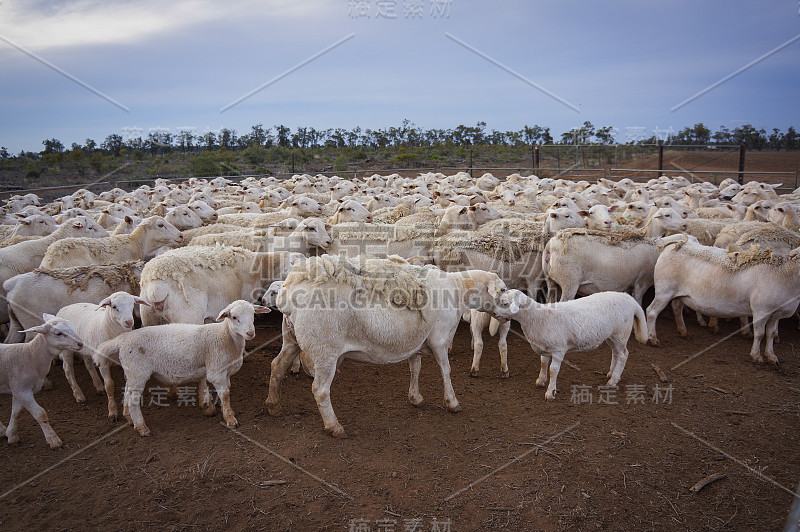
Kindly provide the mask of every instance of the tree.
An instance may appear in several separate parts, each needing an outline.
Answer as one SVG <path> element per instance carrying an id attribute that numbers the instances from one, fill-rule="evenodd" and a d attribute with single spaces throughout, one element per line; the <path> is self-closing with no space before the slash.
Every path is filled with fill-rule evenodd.
<path id="1" fill-rule="evenodd" d="M 6 147 L 0 147 L 0 158 L 5 159 L 11 158 L 10 157 L 10 155 Z"/>
<path id="2" fill-rule="evenodd" d="M 105 140 L 101 145 L 102 150 L 103 149 L 112 155 L 119 156 L 123 145 L 123 140 L 121 136 L 117 134 L 112 134 L 107 136 Z"/>
<path id="3" fill-rule="evenodd" d="M 291 146 L 290 140 L 291 128 L 281 125 L 276 125 L 277 143 L 279 146 L 287 148 Z"/>
<path id="4" fill-rule="evenodd" d="M 220 146 L 226 149 L 232 148 L 236 142 L 236 134 L 235 130 L 231 130 L 224 127 L 219 133 L 218 138 Z"/>
<path id="5" fill-rule="evenodd" d="M 88 137 L 85 141 L 85 144 L 83 148 L 85 155 L 91 155 L 97 147 L 96 143 L 93 139 L 89 138 Z"/>
<path id="6" fill-rule="evenodd" d="M 45 148 L 42 154 L 60 153 L 64 151 L 64 146 L 62 142 L 57 139 L 53 138 L 51 139 L 47 139 L 42 142 Z"/>
<path id="7" fill-rule="evenodd" d="M 193 134 L 191 130 L 182 130 L 178 132 L 177 141 L 179 147 L 184 154 L 187 150 L 191 150 L 193 146 L 193 142 L 196 138 Z"/>
<path id="8" fill-rule="evenodd" d="M 786 150 L 796 150 L 800 149 L 800 135 L 795 131 L 794 127 L 790 126 L 787 131 L 783 138 L 784 144 Z"/>
<path id="9" fill-rule="evenodd" d="M 250 143 L 252 145 L 265 145 L 267 137 L 267 133 L 264 129 L 262 124 L 256 124 L 258 125 L 251 126 L 251 131 L 249 135 Z"/>

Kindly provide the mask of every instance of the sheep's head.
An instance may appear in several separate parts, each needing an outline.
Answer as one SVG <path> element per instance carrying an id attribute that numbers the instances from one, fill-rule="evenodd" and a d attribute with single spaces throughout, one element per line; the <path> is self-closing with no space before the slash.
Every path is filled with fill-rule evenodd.
<path id="1" fill-rule="evenodd" d="M 261 299 L 261 303 L 266 307 L 276 307 L 277 303 L 278 294 L 283 284 L 283 281 L 276 281 L 270 284 L 270 285 L 263 295 Z"/>
<path id="2" fill-rule="evenodd" d="M 21 331 L 23 333 L 33 333 L 42 334 L 51 354 L 55 355 L 63 350 L 80 351 L 83 347 L 83 343 L 71 323 L 67 320 L 44 312 L 43 317 L 44 324 Z"/>
<path id="3" fill-rule="evenodd" d="M 245 300 L 237 300 L 230 304 L 219 313 L 217 321 L 225 320 L 228 326 L 228 329 L 231 334 L 241 336 L 249 340 L 255 338 L 254 315 L 271 312 L 268 308 L 261 306 L 253 305 Z"/>
<path id="4" fill-rule="evenodd" d="M 131 329 L 134 323 L 133 316 L 134 305 L 139 304 L 150 306 L 147 302 L 139 297 L 135 296 L 123 291 L 114 293 L 102 300 L 99 304 L 99 308 L 105 308 L 106 312 L 110 312 L 112 319 L 125 329 Z"/>
<path id="5" fill-rule="evenodd" d="M 529 299 L 521 291 L 513 289 L 509 290 L 505 289 L 501 289 L 494 301 L 495 305 L 492 313 L 494 317 L 502 321 L 515 317 L 521 308 L 523 308 Z"/>

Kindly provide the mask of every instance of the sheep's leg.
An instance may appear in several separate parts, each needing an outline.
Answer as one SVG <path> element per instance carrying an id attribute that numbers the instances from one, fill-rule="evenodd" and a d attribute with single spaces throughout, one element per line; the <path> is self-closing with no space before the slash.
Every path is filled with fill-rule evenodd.
<path id="1" fill-rule="evenodd" d="M 207 379 L 203 378 L 198 381 L 198 387 L 199 405 L 204 415 L 209 416 L 213 416 L 216 412 L 216 408 L 209 391 Z"/>
<path id="2" fill-rule="evenodd" d="M 324 425 L 325 430 L 331 433 L 332 436 L 339 438 L 346 438 L 346 433 L 336 417 L 330 399 L 330 389 L 336 370 L 336 365 L 335 361 L 330 361 L 324 365 L 315 365 L 315 375 L 312 387 L 312 391 L 315 397 Z"/>
<path id="3" fill-rule="evenodd" d="M 239 424 L 235 417 L 234 413 L 230 404 L 230 379 L 228 375 L 216 375 L 212 376 L 207 376 L 208 381 L 212 383 L 221 401 L 222 411 L 223 417 L 228 427 L 231 428 L 238 427 Z"/>
<path id="4" fill-rule="evenodd" d="M 470 329 L 472 337 L 473 355 L 473 359 L 470 374 L 471 377 L 478 377 L 480 362 L 484 345 L 482 335 L 483 330 L 489 320 L 489 315 L 482 312 L 473 312 L 470 317 Z"/>
<path id="5" fill-rule="evenodd" d="M 778 333 L 778 327 L 780 318 L 776 317 L 772 317 L 766 324 L 766 339 L 764 356 L 770 363 L 777 364 L 778 360 L 774 352 L 774 341 Z"/>
<path id="6" fill-rule="evenodd" d="M 768 317 L 766 316 L 759 316 L 753 315 L 753 343 L 750 354 L 751 358 L 754 362 L 760 363 L 764 362 L 760 352 L 760 345 L 765 333 L 765 328 Z"/>
<path id="7" fill-rule="evenodd" d="M 290 370 L 291 373 L 296 374 L 300 372 L 301 364 L 301 360 L 299 354 L 293 361 Z"/>
<path id="8" fill-rule="evenodd" d="M 706 327 L 707 323 L 702 313 L 696 311 L 696 318 L 697 324 L 701 327 Z M 674 304 L 673 307 L 674 309 Z"/>
<path id="9" fill-rule="evenodd" d="M 648 344 L 655 346 L 659 346 L 660 344 L 656 334 L 656 322 L 659 315 L 663 310 L 671 301 L 673 299 L 671 293 L 659 293 L 658 288 L 656 290 L 656 295 L 653 301 L 646 310 L 648 335 Z"/>
<path id="10" fill-rule="evenodd" d="M 148 375 L 144 377 L 138 375 L 133 378 L 129 377 L 125 388 L 124 403 L 127 409 L 134 427 L 142 437 L 150 436 L 150 430 L 145 424 L 141 410 L 140 400 L 146 383 L 150 376 Z"/>
<path id="11" fill-rule="evenodd" d="M 714 316 L 710 316 L 709 319 L 708 323 L 708 327 L 712 330 L 713 333 L 718 333 L 719 331 L 719 327 L 718 323 L 719 321 L 718 317 Z"/>
<path id="12" fill-rule="evenodd" d="M 115 384 L 111 375 L 110 365 L 104 362 L 99 367 L 104 384 L 104 388 L 107 395 L 108 407 L 108 417 L 111 422 L 116 422 L 118 418 L 118 410 L 114 395 L 115 393 Z"/>
<path id="13" fill-rule="evenodd" d="M 508 378 L 510 374 L 508 366 L 508 349 L 507 338 L 511 325 L 511 321 L 509 320 L 500 325 L 499 332 L 498 347 L 500 352 L 501 372 L 501 376 L 504 378 Z"/>
<path id="14" fill-rule="evenodd" d="M 544 398 L 548 401 L 551 401 L 555 399 L 557 383 L 557 379 L 561 364 L 564 358 L 565 352 L 553 352 L 551 355 L 551 361 L 549 367 L 549 384 Z"/>
<path id="15" fill-rule="evenodd" d="M 554 303 L 558 301 L 558 291 L 559 287 L 551 278 L 545 277 L 547 292 L 546 303 Z"/>
<path id="16" fill-rule="evenodd" d="M 94 364 L 92 360 L 91 356 L 82 355 L 83 362 L 92 380 L 94 386 L 98 395 L 104 393 L 104 384 L 100 377 Z"/>
<path id="17" fill-rule="evenodd" d="M 746 316 L 740 316 L 739 321 L 740 319 L 740 330 L 743 337 L 748 338 L 753 337 L 753 333 L 752 333 L 748 317 Z"/>
<path id="18" fill-rule="evenodd" d="M 684 305 L 679 299 L 675 299 L 671 302 L 671 306 L 674 316 L 677 330 L 679 334 L 682 338 L 688 338 L 688 333 L 683 316 L 683 311 Z"/>
<path id="19" fill-rule="evenodd" d="M 579 288 L 579 283 L 575 282 L 570 284 L 561 284 L 561 288 L 562 292 L 561 295 L 560 302 L 564 302 L 574 300 Z"/>
<path id="20" fill-rule="evenodd" d="M 611 338 L 610 341 L 612 349 L 612 367 L 607 384 L 607 386 L 617 386 L 627 361 L 628 355 L 628 351 L 626 346 L 627 342 L 627 337 L 625 338 Z"/>
<path id="21" fill-rule="evenodd" d="M 0 435 L 5 435 L 7 427 L 0 421 Z"/>
<path id="22" fill-rule="evenodd" d="M 60 353 L 59 357 L 61 358 L 63 364 L 63 368 L 66 378 L 70 385 L 76 402 L 80 404 L 85 403 L 86 399 L 75 378 L 74 371 L 74 353 L 71 351 L 65 350 Z"/>
<path id="23" fill-rule="evenodd" d="M 540 355 L 540 372 L 535 384 L 539 387 L 545 387 L 548 382 L 548 370 L 550 365 L 551 359 L 550 355 Z"/>
<path id="24" fill-rule="evenodd" d="M 281 385 L 287 371 L 294 359 L 300 352 L 299 345 L 292 341 L 288 341 L 285 335 L 284 340 L 280 353 L 275 357 L 271 363 L 271 371 L 269 381 L 269 389 L 266 404 L 269 414 L 273 416 L 279 415 L 280 411 L 280 405 Z"/>
<path id="25" fill-rule="evenodd" d="M 19 442 L 18 429 L 18 424 L 24 409 L 22 402 L 16 395 L 12 395 L 12 406 L 11 417 L 8 426 L 5 431 L 6 436 L 9 444 L 14 444 Z"/>
<path id="26" fill-rule="evenodd" d="M 640 279 L 635 282 L 632 295 L 639 305 L 642 306 L 643 298 L 645 294 L 651 285 L 647 283 L 644 279 Z"/>
<path id="27" fill-rule="evenodd" d="M 45 438 L 51 449 L 57 449 L 62 446 L 62 442 L 50 425 L 46 411 L 36 402 L 33 393 L 25 393 L 20 396 L 20 400 L 25 409 L 37 420 L 43 432 Z"/>
<path id="28" fill-rule="evenodd" d="M 461 408 L 455 395 L 451 380 L 450 373 L 451 372 L 449 363 L 447 345 L 431 345 L 429 344 L 434 357 L 440 368 L 444 384 L 444 396 L 445 402 L 449 411 L 454 413 L 461 412 Z"/>
<path id="29" fill-rule="evenodd" d="M 409 358 L 410 375 L 411 373 L 408 397 L 413 406 L 418 407 L 422 406 L 424 403 L 424 399 L 419 390 L 419 377 L 422 358 L 421 353 L 417 352 Z"/>

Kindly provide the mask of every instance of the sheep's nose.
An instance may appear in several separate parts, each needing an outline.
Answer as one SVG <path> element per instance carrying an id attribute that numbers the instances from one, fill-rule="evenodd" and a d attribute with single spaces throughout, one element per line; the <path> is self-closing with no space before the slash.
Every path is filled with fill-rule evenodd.
<path id="1" fill-rule="evenodd" d="M 373 223 L 373 218 L 370 214 L 368 217 L 367 215 L 366 221 L 371 223 L 372 221 Z"/>
<path id="2" fill-rule="evenodd" d="M 688 226 L 687 224 L 683 224 L 681 227 L 681 231 L 686 231 L 688 230 Z"/>
<path id="3" fill-rule="evenodd" d="M 214 213 L 211 217 L 212 220 L 217 220 L 218 218 L 218 214 L 216 213 Z"/>
<path id="4" fill-rule="evenodd" d="M 515 204 L 515 202 L 516 201 L 513 200 L 509 201 L 509 205 L 512 206 L 516 205 Z"/>
<path id="5" fill-rule="evenodd" d="M 181 234 L 176 238 L 177 242 L 183 242 L 184 238 L 183 234 Z"/>
<path id="6" fill-rule="evenodd" d="M 332 242 L 331 240 L 326 240 L 323 245 L 323 248 L 327 249 L 328 248 L 331 246 Z"/>
<path id="7" fill-rule="evenodd" d="M 253 339 L 255 336 L 255 331 L 252 330 L 247 332 L 247 338 L 249 339 Z"/>
<path id="8" fill-rule="evenodd" d="M 78 350 L 82 349 L 83 347 L 83 343 L 79 341 L 78 343 L 77 341 L 77 346 Z"/>
<path id="9" fill-rule="evenodd" d="M 126 320 L 124 323 L 125 328 L 131 328 L 133 325 L 133 320 Z"/>

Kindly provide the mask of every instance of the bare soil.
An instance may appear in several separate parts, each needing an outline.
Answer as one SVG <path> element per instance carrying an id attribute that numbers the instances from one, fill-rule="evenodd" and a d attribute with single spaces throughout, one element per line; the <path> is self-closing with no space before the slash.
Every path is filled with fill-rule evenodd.
<path id="1" fill-rule="evenodd" d="M 280 350 L 280 317 L 276 312 L 260 321 L 256 347 L 232 382 L 232 403 L 241 426 L 235 431 L 221 425 L 221 414 L 205 418 L 197 407 L 179 406 L 174 398 L 167 407 L 150 406 L 146 395 L 143 411 L 153 436 L 141 439 L 131 426 L 107 421 L 105 397 L 91 394 L 91 382 L 82 366 L 75 370 L 88 402 L 77 405 L 59 366 L 50 373 L 56 388 L 38 395 L 65 447 L 51 452 L 33 418 L 23 416 L 20 445 L 0 444 L 0 529 L 241 530 L 488 530 L 664 530 L 776 530 L 782 527 L 800 475 L 800 387 L 798 383 L 800 336 L 794 319 L 781 322 L 780 367 L 756 366 L 749 359 L 750 340 L 735 334 L 737 323 L 723 321 L 719 335 L 689 322 L 690 340 L 679 338 L 667 310 L 659 320 L 660 349 L 629 342 L 631 354 L 616 395 L 603 395 L 601 389 L 610 360 L 610 349 L 567 355 L 574 367 L 562 365 L 556 401 L 545 402 L 543 390 L 534 386 L 539 363 L 515 324 L 509 339 L 511 378 L 501 379 L 496 343 L 487 337 L 480 377 L 469 378 L 471 351 L 468 325 L 459 328 L 451 354 L 453 384 L 464 411 L 453 415 L 444 408 L 441 375 L 431 358 L 424 359 L 420 385 L 427 404 L 416 409 L 406 400 L 409 370 L 405 364 L 377 367 L 344 362 L 333 384 L 332 402 L 350 438 L 338 441 L 325 433 L 311 391 L 311 379 L 301 374 L 286 378 L 281 417 L 268 416 L 265 406 L 270 361 Z M 715 472 L 726 476 L 693 494 L 689 488 Z M 0 403 L 1 419 L 8 421 L 11 398 L 4 395 Z M 669 383 L 661 383 L 650 363 L 656 363 L 668 374 Z M 572 396 L 582 389 L 591 395 L 591 404 Z M 118 367 L 114 374 L 120 389 L 123 378 Z M 696 358 L 674 370 L 675 365 L 699 353 Z"/>

